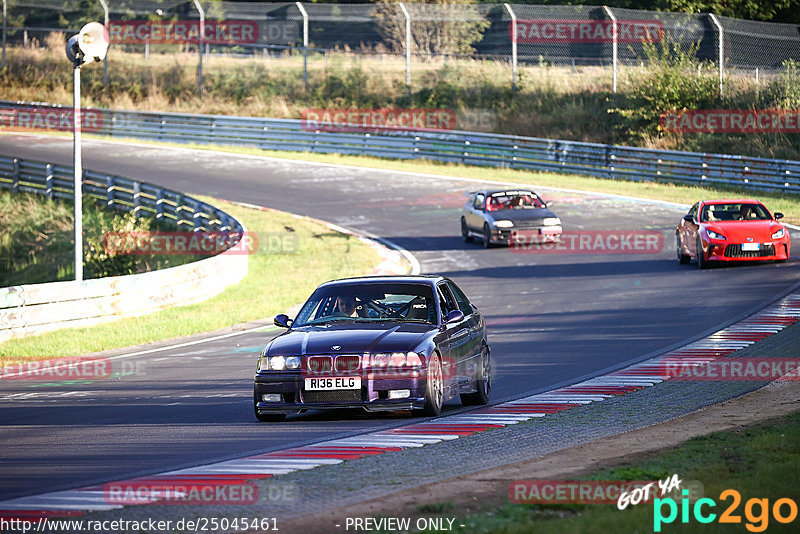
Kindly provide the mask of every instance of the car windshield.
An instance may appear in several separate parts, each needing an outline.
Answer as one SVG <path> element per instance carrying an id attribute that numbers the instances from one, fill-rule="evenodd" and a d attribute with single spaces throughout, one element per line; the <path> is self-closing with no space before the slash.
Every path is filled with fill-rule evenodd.
<path id="1" fill-rule="evenodd" d="M 491 194 L 487 197 L 486 204 L 487 211 L 499 211 L 509 209 L 521 209 L 544 208 L 545 204 L 536 194 L 530 191 L 504 191 Z"/>
<path id="2" fill-rule="evenodd" d="M 398 283 L 400 284 L 351 283 L 325 286 L 316 290 L 301 309 L 293 325 L 293 327 L 324 324 L 334 322 L 374 322 L 385 321 L 414 322 L 434 324 L 436 315 L 432 287 L 422 284 Z"/>
<path id="3" fill-rule="evenodd" d="M 767 210 L 762 205 L 753 203 L 722 203 L 705 205 L 701 213 L 701 222 L 749 221 L 762 220 L 770 220 L 771 218 Z"/>

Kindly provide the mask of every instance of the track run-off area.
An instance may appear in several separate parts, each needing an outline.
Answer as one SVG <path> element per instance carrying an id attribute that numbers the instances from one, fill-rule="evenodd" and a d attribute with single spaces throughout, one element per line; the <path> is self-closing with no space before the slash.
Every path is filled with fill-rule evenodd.
<path id="1" fill-rule="evenodd" d="M 135 178 L 180 191 L 253 204 L 322 219 L 360 233 L 377 236 L 413 254 L 422 272 L 446 275 L 456 281 L 484 314 L 494 361 L 493 403 L 514 401 L 581 382 L 674 349 L 744 317 L 786 295 L 800 278 L 800 265 L 794 257 L 788 263 L 725 267 L 700 271 L 696 265 L 679 265 L 674 251 L 674 228 L 687 207 L 659 202 L 548 188 L 535 188 L 562 220 L 565 230 L 661 232 L 661 249 L 641 254 L 608 253 L 556 254 L 534 249 L 521 253 L 505 248 L 482 249 L 478 244 L 465 244 L 459 234 L 459 220 L 466 192 L 482 186 L 472 180 L 196 150 L 84 139 L 85 168 Z M 426 421 L 399 415 L 370 415 L 357 412 L 307 413 L 280 424 L 258 424 L 252 413 L 252 379 L 259 350 L 279 329 L 264 329 L 159 347 L 117 351 L 119 367 L 134 370 L 116 380 L 79 383 L 0 382 L 0 501 L 179 470 L 333 440 L 344 440 Z M 70 138 L 5 135 L 0 136 L 0 154 L 69 165 L 73 153 Z M 460 403 L 446 404 L 443 416 L 462 411 Z M 264 299 L 270 298 L 270 287 L 264 287 Z M 797 245 L 800 233 L 791 232 Z M 470 415 L 459 415 L 464 425 Z"/>

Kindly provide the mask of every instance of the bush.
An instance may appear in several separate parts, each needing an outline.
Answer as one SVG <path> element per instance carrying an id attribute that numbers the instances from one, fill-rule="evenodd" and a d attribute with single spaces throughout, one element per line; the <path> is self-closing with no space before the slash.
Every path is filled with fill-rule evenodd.
<path id="1" fill-rule="evenodd" d="M 664 133 L 659 122 L 661 114 L 667 111 L 694 109 L 709 109 L 718 108 L 720 103 L 718 79 L 707 74 L 708 66 L 699 63 L 696 59 L 699 42 L 688 49 L 683 50 L 667 36 L 658 44 L 649 43 L 644 46 L 648 67 L 643 69 L 629 69 L 629 88 L 619 96 L 617 107 L 608 110 L 615 120 L 618 134 L 629 142 L 634 143 L 650 136 L 661 137 Z"/>
<path id="2" fill-rule="evenodd" d="M 74 278 L 73 219 L 72 203 L 68 201 L 51 200 L 41 195 L 0 191 L 0 226 L 4 230 L 0 236 L 0 287 L 15 285 L 70 280 Z M 110 232 L 147 232 L 169 229 L 150 218 L 137 218 L 131 213 L 116 213 L 106 209 L 104 204 L 95 200 L 85 200 L 83 208 L 84 248 L 84 279 L 139 273 L 184 264 L 202 257 L 189 255 L 169 256 L 109 254 L 105 246 L 105 235 Z"/>

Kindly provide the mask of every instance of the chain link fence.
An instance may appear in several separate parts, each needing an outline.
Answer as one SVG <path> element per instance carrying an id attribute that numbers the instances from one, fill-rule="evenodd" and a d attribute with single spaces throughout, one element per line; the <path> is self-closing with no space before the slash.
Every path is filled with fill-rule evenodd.
<path id="1" fill-rule="evenodd" d="M 362 4 L 331 4 L 292 2 L 263 3 L 198 0 L 87 0 L 79 3 L 56 0 L 3 0 L 3 67 L 7 46 L 37 46 L 53 31 L 73 33 L 89 20 L 101 20 L 109 26 L 113 54 L 115 50 L 146 54 L 197 54 L 199 82 L 202 82 L 203 56 L 301 57 L 303 82 L 308 82 L 309 69 L 327 69 L 330 54 L 346 54 L 358 61 L 369 58 L 378 60 L 369 67 L 380 69 L 403 69 L 410 89 L 415 77 L 456 59 L 495 61 L 508 66 L 509 82 L 516 84 L 518 67 L 542 65 L 597 66 L 609 69 L 615 85 L 619 68 L 647 64 L 655 53 L 682 53 L 716 66 L 721 81 L 732 71 L 774 72 L 790 61 L 800 60 L 800 25 L 756 22 L 706 14 L 673 13 L 592 6 L 547 6 L 524 4 L 421 4 L 397 2 Z"/>

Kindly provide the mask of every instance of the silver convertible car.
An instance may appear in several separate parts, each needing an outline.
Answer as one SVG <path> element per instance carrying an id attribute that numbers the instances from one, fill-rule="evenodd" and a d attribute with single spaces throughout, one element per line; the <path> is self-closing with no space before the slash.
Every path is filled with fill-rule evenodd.
<path id="1" fill-rule="evenodd" d="M 492 367 L 484 320 L 477 309 L 451 279 L 435 276 L 377 276 L 338 280 L 324 283 L 315 290 L 293 321 L 283 314 L 275 317 L 275 324 L 288 329 L 268 343 L 261 353 L 254 382 L 254 411 L 259 421 L 280 421 L 288 414 L 314 409 L 360 408 L 369 411 L 417 410 L 427 415 L 439 415 L 444 401 L 459 396 L 463 404 L 477 405 L 489 403 Z"/>
<path id="2" fill-rule="evenodd" d="M 484 247 L 488 248 L 495 244 L 512 244 L 516 242 L 535 243 L 553 242 L 559 239 L 563 231 L 560 220 L 537 194 L 529 190 L 483 190 L 470 193 L 460 221 L 462 238 L 467 242 L 472 242 L 474 238 L 480 239 Z"/>

